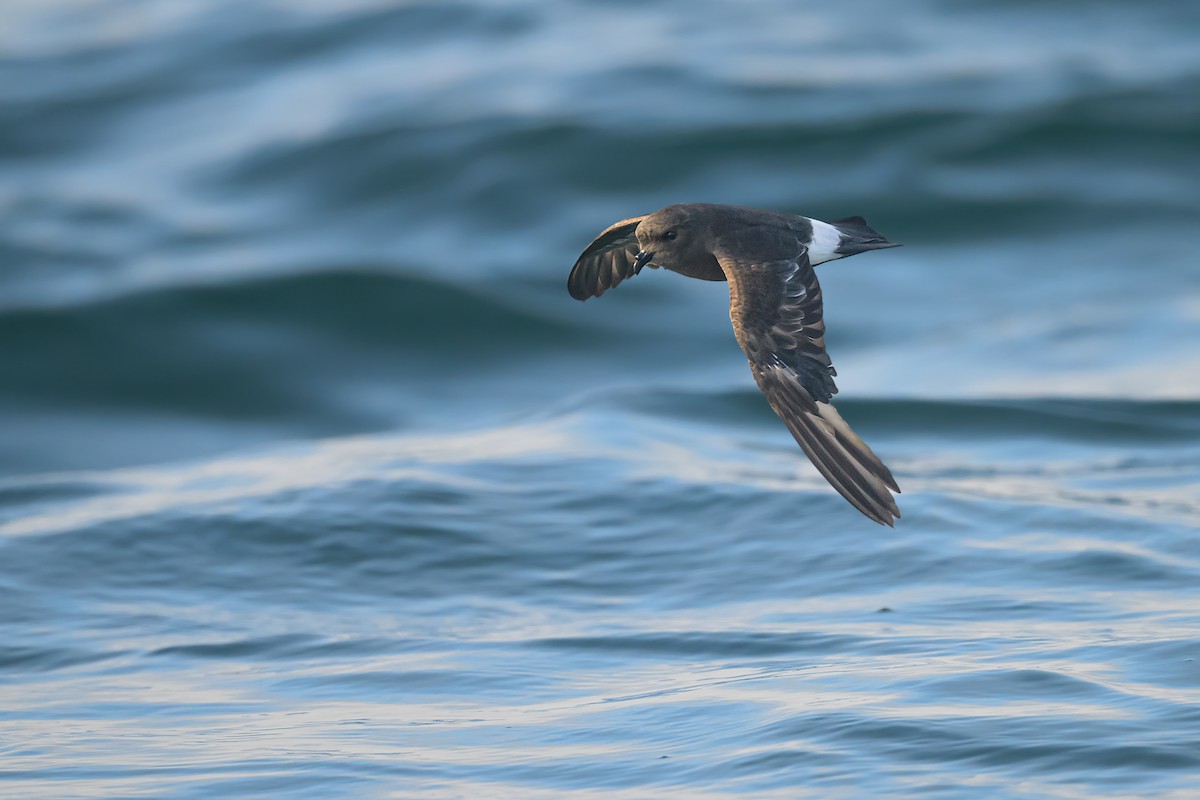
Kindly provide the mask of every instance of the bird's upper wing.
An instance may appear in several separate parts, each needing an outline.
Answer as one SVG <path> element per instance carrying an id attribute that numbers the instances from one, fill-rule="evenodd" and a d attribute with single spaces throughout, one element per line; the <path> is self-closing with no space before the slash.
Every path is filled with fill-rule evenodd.
<path id="1" fill-rule="evenodd" d="M 594 239 L 577 260 L 568 278 L 568 289 L 572 297 L 581 301 L 593 296 L 599 296 L 635 273 L 635 258 L 639 248 L 635 233 L 636 228 L 646 214 L 616 222 Z"/>
<path id="2" fill-rule="evenodd" d="M 777 260 L 749 262 L 716 253 L 730 285 L 731 319 L 737 339 L 747 356 L 756 381 L 771 405 L 820 472 L 850 503 L 875 522 L 890 525 L 901 515 L 890 491 L 900 491 L 888 468 L 850 428 L 829 402 L 837 389 L 833 380 L 835 373 L 825 347 L 821 288 L 804 248 L 797 257 Z"/>

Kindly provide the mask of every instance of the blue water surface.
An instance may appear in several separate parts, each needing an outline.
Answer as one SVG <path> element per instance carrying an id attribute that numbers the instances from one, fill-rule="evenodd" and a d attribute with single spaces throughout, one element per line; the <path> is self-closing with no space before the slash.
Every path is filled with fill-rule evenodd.
<path id="1" fill-rule="evenodd" d="M 1200 795 L 1200 200 L 1200 4 L 1081 2 L 653 2 L 28 0 L 0 11 L 0 798 L 699 798 L 1191 798 Z M 735 202 L 831 219 L 858 214 L 904 247 L 819 267 L 842 414 L 897 474 L 903 518 L 887 530 L 860 516 L 819 477 L 758 393 L 728 326 L 726 287 L 653 270 L 582 306 L 565 293 L 566 275 L 579 251 L 610 222 L 679 201 Z"/>

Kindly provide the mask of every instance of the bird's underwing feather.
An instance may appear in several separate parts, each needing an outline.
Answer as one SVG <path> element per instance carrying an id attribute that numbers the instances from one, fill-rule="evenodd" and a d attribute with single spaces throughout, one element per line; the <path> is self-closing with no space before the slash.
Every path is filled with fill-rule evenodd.
<path id="1" fill-rule="evenodd" d="M 635 274 L 635 258 L 639 248 L 635 233 L 637 226 L 646 215 L 642 215 L 616 222 L 594 239 L 578 258 L 568 278 L 568 290 L 573 298 L 581 300 L 599 296 L 625 279 Z"/>

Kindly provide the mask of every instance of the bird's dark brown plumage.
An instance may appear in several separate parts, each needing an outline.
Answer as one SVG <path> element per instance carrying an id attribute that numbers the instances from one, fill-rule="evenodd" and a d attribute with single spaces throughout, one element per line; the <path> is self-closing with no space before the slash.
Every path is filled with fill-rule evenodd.
<path id="1" fill-rule="evenodd" d="M 830 223 L 768 211 L 736 207 L 693 204 L 670 206 L 654 214 L 626 219 L 608 228 L 587 247 L 574 266 L 567 283 L 572 296 L 581 300 L 598 295 L 636 273 L 639 253 L 643 262 L 707 280 L 727 280 L 730 287 L 730 315 L 735 335 L 749 361 L 752 373 L 763 394 L 818 470 L 842 496 L 873 521 L 891 526 L 901 514 L 891 493 L 900 491 L 889 469 L 851 429 L 831 404 L 836 373 L 826 350 L 822 295 L 811 257 L 818 247 L 820 260 L 831 260 L 867 250 L 897 246 L 869 228 L 861 216 Z"/>
<path id="2" fill-rule="evenodd" d="M 568 280 L 568 290 L 573 298 L 583 300 L 593 296 L 599 296 L 625 279 L 635 274 L 634 261 L 638 248 L 634 231 L 645 215 L 641 215 L 615 223 L 599 235 L 578 258 Z"/>

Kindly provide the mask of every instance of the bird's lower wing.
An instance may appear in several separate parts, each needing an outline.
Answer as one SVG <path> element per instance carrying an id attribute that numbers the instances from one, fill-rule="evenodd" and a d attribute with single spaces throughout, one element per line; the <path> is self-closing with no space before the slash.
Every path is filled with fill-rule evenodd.
<path id="1" fill-rule="evenodd" d="M 755 379 L 770 404 L 815 466 L 831 485 L 857 509 L 874 521 L 891 526 L 900 512 L 890 491 L 900 491 L 889 469 L 852 430 L 831 404 L 814 400 L 800 383 L 795 372 L 784 366 L 769 366 L 751 365 Z"/>
<path id="2" fill-rule="evenodd" d="M 793 258 L 751 263 L 717 255 L 730 285 L 732 322 L 736 336 L 750 362 L 752 374 L 766 398 L 818 470 L 842 496 L 873 521 L 891 526 L 901 514 L 891 493 L 900 491 L 889 469 L 851 429 L 829 402 L 836 390 L 833 380 L 834 371 L 825 349 L 822 300 L 820 287 L 805 250 Z"/>
<path id="3" fill-rule="evenodd" d="M 599 296 L 625 279 L 637 273 L 635 258 L 639 248 L 635 233 L 637 226 L 646 215 L 642 215 L 615 223 L 603 232 L 585 249 L 576 262 L 568 278 L 568 290 L 572 297 L 579 300 L 585 300 L 593 296 Z"/>

